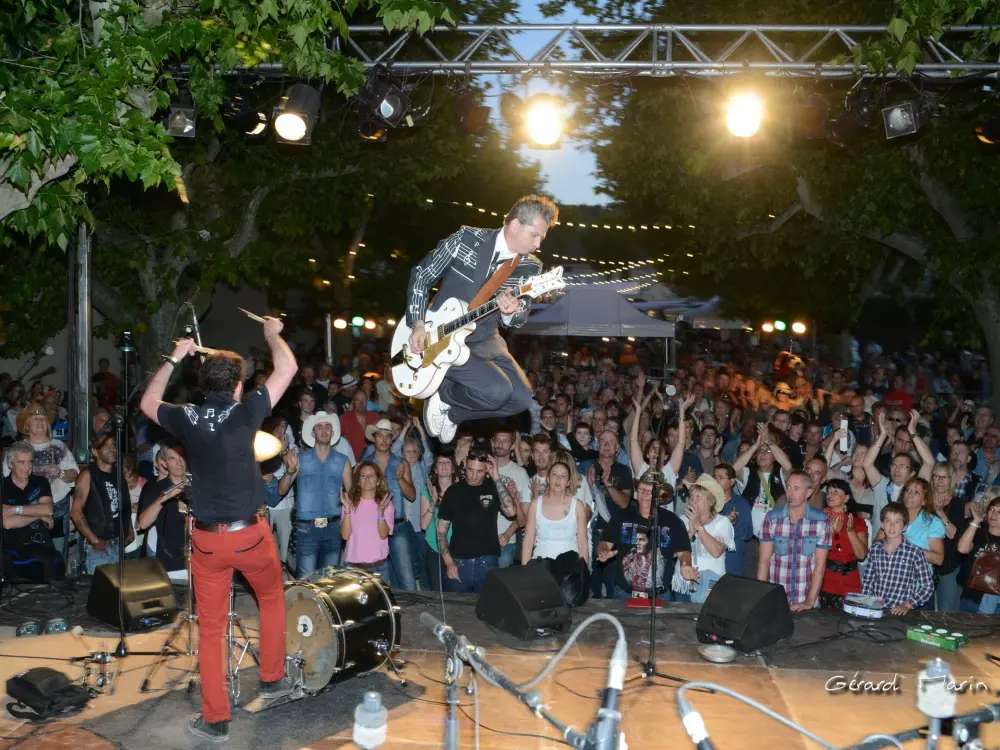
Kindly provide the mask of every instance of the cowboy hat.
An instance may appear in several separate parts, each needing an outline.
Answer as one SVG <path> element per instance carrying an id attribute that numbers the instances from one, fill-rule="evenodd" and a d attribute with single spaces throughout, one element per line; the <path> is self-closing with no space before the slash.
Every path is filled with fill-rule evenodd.
<path id="1" fill-rule="evenodd" d="M 16 421 L 16 428 L 19 433 L 24 433 L 27 420 L 31 417 L 36 416 L 45 416 L 50 426 L 54 423 L 55 418 L 55 414 L 51 412 L 47 412 L 40 404 L 35 403 L 30 405 L 17 416 Z"/>
<path id="2" fill-rule="evenodd" d="M 391 420 L 384 418 L 378 420 L 378 423 L 367 425 L 365 429 L 365 434 L 366 438 L 369 442 L 373 442 L 375 433 L 380 432 L 387 432 L 390 436 L 393 434 L 392 429 L 392 425 Z"/>
<path id="3" fill-rule="evenodd" d="M 346 374 L 341 381 L 341 388 L 344 390 L 358 385 L 358 380 L 351 374 Z"/>
<path id="4" fill-rule="evenodd" d="M 332 431 L 331 445 L 335 445 L 341 437 L 341 430 L 338 415 L 320 411 L 311 415 L 304 420 L 301 434 L 303 443 L 312 448 L 315 444 L 315 438 L 313 432 L 314 428 L 317 424 L 324 423 L 331 425 L 333 432 Z"/>
<path id="5" fill-rule="evenodd" d="M 704 473 L 696 480 L 693 486 L 701 487 L 710 493 L 714 498 L 714 512 L 720 513 L 725 504 L 725 493 L 717 481 L 710 474 Z"/>

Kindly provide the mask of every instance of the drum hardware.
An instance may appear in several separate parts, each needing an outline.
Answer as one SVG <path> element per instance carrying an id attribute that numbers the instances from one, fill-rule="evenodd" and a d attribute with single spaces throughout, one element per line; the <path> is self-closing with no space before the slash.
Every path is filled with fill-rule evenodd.
<path id="1" fill-rule="evenodd" d="M 236 599 L 235 578 L 234 574 L 230 592 L 228 617 L 226 634 L 227 668 L 227 684 L 235 706 L 240 706 L 241 687 L 239 674 L 248 653 L 259 667 L 260 661 L 259 652 L 250 639 L 249 634 L 241 617 L 236 611 L 235 603 Z M 237 627 L 242 638 L 238 638 L 236 631 Z M 234 649 L 236 653 L 234 658 Z"/>
<path id="2" fill-rule="evenodd" d="M 187 582 L 185 600 L 185 609 L 178 612 L 173 628 L 165 640 L 157 658 L 149 668 L 140 686 L 140 692 L 148 692 L 151 679 L 167 658 L 171 658 L 182 655 L 190 657 L 198 654 L 198 650 L 194 647 L 194 630 L 198 618 L 194 611 L 192 592 L 193 583 L 192 572 L 192 536 L 193 516 L 190 511 L 180 511 L 185 517 L 185 537 L 184 546 L 185 568 L 187 575 Z M 174 641 L 185 627 L 187 631 L 187 648 L 183 652 L 174 647 Z M 185 671 L 190 674 L 186 690 L 191 693 L 198 679 L 192 662 Z"/>
<path id="3" fill-rule="evenodd" d="M 383 639 L 373 639 L 368 641 L 369 645 L 373 646 L 379 654 L 385 657 L 386 662 L 394 673 L 400 680 L 400 686 L 405 688 L 408 684 L 408 680 L 400 673 L 406 666 L 406 662 L 402 660 L 395 660 L 392 655 L 393 651 L 397 651 L 401 648 L 397 645 L 391 646 Z"/>

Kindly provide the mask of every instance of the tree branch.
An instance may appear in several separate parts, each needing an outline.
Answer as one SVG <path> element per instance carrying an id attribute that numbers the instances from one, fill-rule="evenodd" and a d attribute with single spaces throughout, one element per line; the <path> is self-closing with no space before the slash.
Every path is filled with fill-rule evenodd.
<path id="1" fill-rule="evenodd" d="M 232 259 L 238 258 L 257 235 L 256 219 L 262 204 L 271 190 L 265 186 L 258 186 L 252 192 L 248 203 L 240 220 L 237 230 L 231 238 L 224 243 Z"/>
<path id="2" fill-rule="evenodd" d="M 123 298 L 119 292 L 99 278 L 92 275 L 91 280 L 91 304 L 103 317 L 110 320 L 121 314 L 123 307 Z"/>
<path id="3" fill-rule="evenodd" d="M 0 182 L 0 222 L 11 214 L 24 209 L 31 205 L 37 194 L 45 185 L 58 180 L 67 175 L 77 165 L 77 157 L 69 155 L 53 161 L 48 161 L 42 174 L 33 173 L 27 190 L 23 191 L 12 183 L 5 181 Z M 0 159 L 0 174 L 4 174 L 9 166 L 9 159 Z"/>
<path id="4" fill-rule="evenodd" d="M 306 174 L 301 173 L 297 169 L 292 171 L 289 179 L 294 182 L 315 180 L 330 179 L 347 176 L 355 173 L 359 171 L 359 165 L 351 165 L 339 170 L 324 170 L 317 172 Z"/>
<path id="5" fill-rule="evenodd" d="M 782 228 L 789 220 L 803 210 L 803 205 L 800 203 L 794 203 L 780 215 L 773 219 L 768 221 L 759 223 L 749 227 L 738 230 L 735 236 L 738 241 L 750 236 L 764 234 L 771 234 L 776 232 Z"/>
<path id="6" fill-rule="evenodd" d="M 930 176 L 927 170 L 927 162 L 922 150 L 917 145 L 908 149 L 909 157 L 920 167 L 919 174 L 919 183 L 925 195 L 932 206 L 945 221 L 956 238 L 962 240 L 973 239 L 977 234 L 967 214 L 959 205 L 950 190 L 938 181 Z"/>

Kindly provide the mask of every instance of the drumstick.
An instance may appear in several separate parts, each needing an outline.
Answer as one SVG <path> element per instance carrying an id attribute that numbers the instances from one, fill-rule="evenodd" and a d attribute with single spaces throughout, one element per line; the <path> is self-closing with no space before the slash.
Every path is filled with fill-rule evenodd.
<path id="1" fill-rule="evenodd" d="M 195 345 L 193 348 L 194 351 L 201 354 L 210 355 L 216 355 L 222 352 L 219 350 Z"/>
<path id="2" fill-rule="evenodd" d="M 238 306 L 238 309 L 250 318 L 255 321 L 260 323 L 264 323 L 265 319 L 242 308 Z"/>

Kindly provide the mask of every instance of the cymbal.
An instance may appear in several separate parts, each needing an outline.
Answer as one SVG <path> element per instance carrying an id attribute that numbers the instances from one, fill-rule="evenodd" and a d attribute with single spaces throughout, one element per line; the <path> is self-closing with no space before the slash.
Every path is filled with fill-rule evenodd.
<path id="1" fill-rule="evenodd" d="M 282 449 L 282 441 L 270 433 L 259 431 L 255 433 L 254 446 L 255 458 L 257 462 L 263 462 L 278 455 Z"/>

